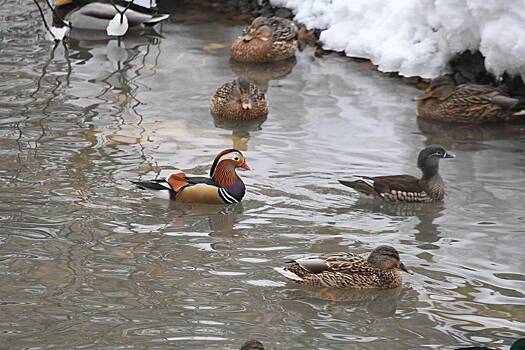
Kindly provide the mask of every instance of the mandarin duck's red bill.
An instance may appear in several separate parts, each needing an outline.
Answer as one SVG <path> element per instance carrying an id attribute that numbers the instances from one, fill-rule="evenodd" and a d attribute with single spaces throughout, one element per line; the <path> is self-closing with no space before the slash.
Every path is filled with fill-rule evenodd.
<path id="1" fill-rule="evenodd" d="M 376 176 L 378 177 L 354 176 L 347 180 L 339 180 L 340 183 L 368 196 L 391 202 L 415 202 L 424 203 L 442 201 L 445 194 L 445 185 L 439 173 L 439 163 L 440 159 L 454 158 L 456 156 L 451 153 L 446 151 L 442 146 L 436 145 L 431 145 L 422 150 L 419 154 L 417 164 L 423 173 L 420 179 L 410 175 Z"/>
<path id="2" fill-rule="evenodd" d="M 165 179 L 159 179 L 133 182 L 140 188 L 155 192 L 158 196 L 182 203 L 223 204 L 232 204 L 240 202 L 245 194 L 245 186 L 243 182 L 236 172 L 236 168 L 242 168 L 248 170 L 252 170 L 246 162 L 242 153 L 235 149 L 228 149 L 219 153 L 215 158 L 210 171 L 210 177 L 191 177 L 182 172 L 169 174 Z"/>

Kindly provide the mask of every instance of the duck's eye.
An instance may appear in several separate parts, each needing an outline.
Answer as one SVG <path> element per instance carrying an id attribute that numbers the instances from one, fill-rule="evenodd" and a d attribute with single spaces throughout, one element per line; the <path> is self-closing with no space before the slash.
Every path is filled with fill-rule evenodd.
<path id="1" fill-rule="evenodd" d="M 239 156 L 238 158 L 237 156 L 233 158 L 236 162 L 237 161 L 239 160 Z"/>
<path id="2" fill-rule="evenodd" d="M 435 153 L 439 156 L 442 156 L 444 154 L 440 151 L 438 151 Z"/>

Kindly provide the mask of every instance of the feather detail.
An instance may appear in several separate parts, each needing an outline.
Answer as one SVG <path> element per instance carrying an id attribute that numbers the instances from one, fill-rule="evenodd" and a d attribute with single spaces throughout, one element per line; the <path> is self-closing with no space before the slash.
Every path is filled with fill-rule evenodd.
<path id="1" fill-rule="evenodd" d="M 231 160 L 227 159 L 218 163 L 213 174 L 213 180 L 220 186 L 227 189 L 235 184 L 240 179 L 235 171 L 235 163 Z"/>
<path id="2" fill-rule="evenodd" d="M 166 177 L 166 181 L 171 187 L 175 192 L 179 192 L 182 188 L 188 185 L 189 183 L 186 177 L 185 173 L 181 172 L 177 173 L 174 173 L 170 174 Z"/>
<path id="3" fill-rule="evenodd" d="M 303 282 L 304 280 L 300 277 L 294 273 L 284 268 L 280 267 L 274 267 L 273 269 L 285 277 L 292 280 L 299 282 Z"/>

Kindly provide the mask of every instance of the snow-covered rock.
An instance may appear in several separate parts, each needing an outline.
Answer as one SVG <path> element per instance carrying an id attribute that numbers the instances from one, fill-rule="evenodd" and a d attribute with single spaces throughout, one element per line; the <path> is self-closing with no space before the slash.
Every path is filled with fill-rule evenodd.
<path id="1" fill-rule="evenodd" d="M 344 51 L 348 56 L 368 58 L 383 72 L 395 71 L 405 76 L 417 76 L 432 78 L 448 71 L 448 62 L 455 54 L 468 50 L 479 50 L 484 56 L 487 70 L 498 76 L 506 72 L 512 75 L 520 75 L 525 79 L 525 0 L 271 0 L 272 5 L 286 7 L 294 11 L 296 21 L 303 23 L 309 28 L 323 29 L 320 38 L 325 49 Z"/>

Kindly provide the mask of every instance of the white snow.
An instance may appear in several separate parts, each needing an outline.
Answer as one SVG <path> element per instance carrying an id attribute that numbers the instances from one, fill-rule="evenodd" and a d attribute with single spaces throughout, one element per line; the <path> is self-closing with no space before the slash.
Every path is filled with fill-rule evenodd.
<path id="1" fill-rule="evenodd" d="M 448 62 L 455 54 L 468 50 L 479 50 L 484 55 L 487 70 L 498 76 L 504 72 L 525 77 L 525 0 L 271 0 L 272 5 L 286 7 L 292 10 L 297 21 L 303 23 L 309 28 L 323 29 L 320 38 L 325 49 L 343 51 L 349 56 L 370 59 L 382 71 L 388 72 L 395 71 L 405 76 L 419 76 L 427 78 L 433 78 L 448 71 Z"/>

